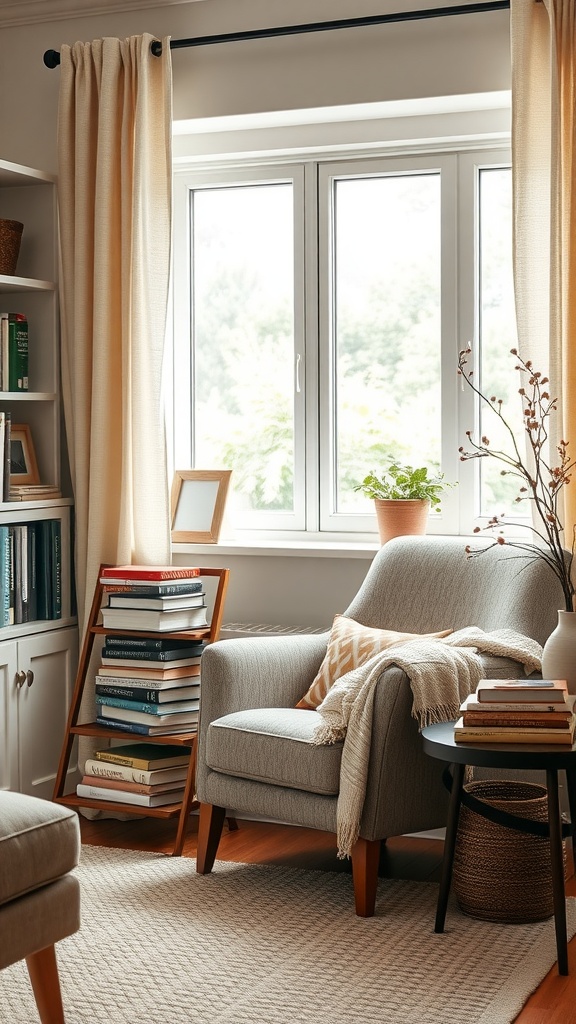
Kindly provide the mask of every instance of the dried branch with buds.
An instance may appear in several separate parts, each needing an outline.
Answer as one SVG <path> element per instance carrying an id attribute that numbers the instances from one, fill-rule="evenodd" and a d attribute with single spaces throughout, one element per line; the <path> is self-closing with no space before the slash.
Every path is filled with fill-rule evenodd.
<path id="1" fill-rule="evenodd" d="M 473 382 L 473 371 L 466 369 L 471 348 L 459 352 L 458 372 L 474 393 L 491 408 L 502 424 L 510 440 L 510 452 L 492 448 L 488 437 L 482 436 L 480 443 L 475 442 L 471 431 L 466 432 L 470 450 L 459 447 L 461 461 L 487 457 L 495 458 L 504 465 L 501 474 L 518 478 L 518 494 L 514 502 L 519 504 L 526 501 L 532 503 L 536 524 L 516 524 L 532 530 L 538 541 L 534 543 L 505 538 L 502 528 L 493 543 L 503 544 L 525 551 L 545 561 L 561 582 L 567 610 L 573 611 L 575 589 L 572 579 L 572 570 L 576 541 L 576 525 L 573 530 L 570 549 L 566 552 L 563 540 L 564 529 L 558 513 L 559 500 L 563 488 L 569 484 L 576 464 L 568 455 L 568 442 L 563 440 L 557 445 L 558 463 L 550 466 L 548 459 L 549 422 L 552 414 L 557 411 L 557 400 L 552 398 L 546 389 L 549 379 L 533 369 L 532 361 L 522 359 L 514 347 L 510 353 L 518 359 L 515 369 L 519 372 L 522 384 L 518 391 L 521 398 L 525 433 L 527 441 L 527 458 L 521 456 L 515 434 L 502 412 L 503 401 L 495 396 L 487 397 Z M 504 526 L 505 514 L 493 515 L 484 528 L 476 527 L 474 532 L 493 531 Z M 479 554 L 469 544 L 466 549 L 469 554 Z"/>

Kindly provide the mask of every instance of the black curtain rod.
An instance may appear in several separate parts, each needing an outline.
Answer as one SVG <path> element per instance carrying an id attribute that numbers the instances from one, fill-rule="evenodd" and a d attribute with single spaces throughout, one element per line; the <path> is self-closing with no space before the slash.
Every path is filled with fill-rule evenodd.
<path id="1" fill-rule="evenodd" d="M 428 19 L 474 13 L 482 13 L 494 10 L 510 9 L 510 0 L 489 0 L 491 1 L 372 16 L 252 30 L 184 39 L 170 40 L 170 49 L 176 49 L 230 42 L 268 38 L 316 32 Z M 60 63 L 60 53 L 55 50 L 47 50 L 44 54 L 44 63 L 49 68 L 56 68 Z M 154 56 L 161 56 L 163 46 L 159 40 L 151 43 L 151 51 Z"/>

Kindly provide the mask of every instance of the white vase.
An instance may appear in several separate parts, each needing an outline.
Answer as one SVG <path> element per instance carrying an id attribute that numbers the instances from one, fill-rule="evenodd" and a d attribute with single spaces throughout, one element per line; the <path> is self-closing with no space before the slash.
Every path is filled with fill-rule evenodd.
<path id="1" fill-rule="evenodd" d="M 542 677 L 548 679 L 566 679 L 569 693 L 576 693 L 576 612 L 558 610 L 558 624 L 545 643 L 542 656 Z"/>

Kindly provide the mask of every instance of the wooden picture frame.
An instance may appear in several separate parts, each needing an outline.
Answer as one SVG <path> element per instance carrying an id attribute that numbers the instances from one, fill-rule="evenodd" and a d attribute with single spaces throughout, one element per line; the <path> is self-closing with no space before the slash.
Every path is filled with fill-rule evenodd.
<path id="1" fill-rule="evenodd" d="M 217 543 L 222 523 L 231 474 L 232 470 L 175 470 L 171 491 L 171 537 L 173 542 L 192 543 Z"/>
<path id="2" fill-rule="evenodd" d="M 12 424 L 10 432 L 10 482 L 15 485 L 26 484 L 36 485 L 40 484 L 39 474 L 30 426 L 26 424 Z"/>

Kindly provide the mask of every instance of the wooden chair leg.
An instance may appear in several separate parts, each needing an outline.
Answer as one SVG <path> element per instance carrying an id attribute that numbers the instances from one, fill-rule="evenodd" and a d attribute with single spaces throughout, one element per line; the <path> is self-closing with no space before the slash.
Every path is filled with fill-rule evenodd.
<path id="1" fill-rule="evenodd" d="M 226 815 L 226 809 L 218 806 L 201 803 L 199 815 L 197 855 L 196 869 L 198 873 L 203 874 L 208 873 L 212 870 Z"/>
<path id="2" fill-rule="evenodd" d="M 380 840 L 370 841 L 359 837 L 354 846 L 352 852 L 352 869 L 356 916 L 369 917 L 374 915 L 376 897 L 378 881 L 378 873 L 380 850 Z"/>
<path id="3" fill-rule="evenodd" d="M 36 953 L 26 957 L 26 962 L 39 1016 L 42 1024 L 65 1024 L 56 957 L 54 944 Z"/>

